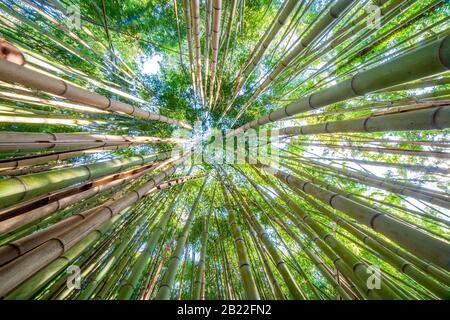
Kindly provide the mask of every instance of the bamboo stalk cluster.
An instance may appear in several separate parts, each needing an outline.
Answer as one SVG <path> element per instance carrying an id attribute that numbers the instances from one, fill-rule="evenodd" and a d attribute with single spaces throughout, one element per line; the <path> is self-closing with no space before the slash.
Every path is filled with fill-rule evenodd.
<path id="1" fill-rule="evenodd" d="M 241 0 L 173 1 L 178 50 L 152 45 L 163 53 L 166 65 L 156 76 L 183 104 L 158 108 L 147 102 L 148 92 L 156 101 L 166 94 L 151 90 L 152 86 L 139 72 L 122 42 L 131 38 L 109 15 L 106 5 L 90 7 L 102 18 L 100 23 L 84 15 L 81 29 L 73 31 L 59 19 L 68 9 L 61 1 L 15 1 L 0 5 L 0 30 L 7 41 L 23 54 L 26 64 L 19 65 L 0 57 L 0 279 L 0 299 L 45 299 L 166 300 L 170 299 L 381 300 L 450 299 L 450 197 L 448 193 L 450 105 L 449 97 L 450 39 L 442 1 L 374 0 L 382 15 L 382 29 L 371 28 L 365 2 L 342 0 L 326 3 L 312 0 L 258 3 Z M 192 129 L 186 120 L 164 116 L 165 112 L 204 120 L 187 138 L 175 135 L 173 126 Z M 166 76 L 178 76 L 193 86 L 183 92 L 162 82 Z M 157 21 L 145 13 L 127 19 L 126 25 L 133 30 L 140 22 Z M 212 140 L 224 141 L 211 133 L 220 128 L 227 134 L 225 144 L 219 151 Z M 69 270 L 75 267 L 80 271 L 80 286 L 72 286 Z M 168 7 L 153 3 L 157 17 Z"/>

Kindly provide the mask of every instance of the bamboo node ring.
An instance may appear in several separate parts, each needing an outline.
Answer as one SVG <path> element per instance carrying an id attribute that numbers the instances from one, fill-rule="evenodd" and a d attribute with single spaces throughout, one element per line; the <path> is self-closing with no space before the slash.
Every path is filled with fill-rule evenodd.
<path id="1" fill-rule="evenodd" d="M 381 213 L 377 213 L 375 214 L 371 217 L 371 218 L 369 222 L 369 226 L 373 229 L 374 229 L 374 223 L 375 219 L 379 217 L 380 216 L 385 215 Z"/>
<path id="2" fill-rule="evenodd" d="M 370 119 L 372 116 L 369 116 L 365 118 L 363 122 L 363 128 L 365 132 L 369 132 L 369 130 L 367 128 L 367 124 Z"/>
<path id="3" fill-rule="evenodd" d="M 59 96 L 63 96 L 64 97 L 68 90 L 68 85 L 65 81 L 61 80 L 62 84 L 63 84 L 64 88 L 63 92 L 60 94 L 59 95 Z"/>
<path id="4" fill-rule="evenodd" d="M 352 271 L 355 272 L 356 268 L 361 265 L 364 265 L 360 262 L 355 263 L 352 267 Z"/>
<path id="5" fill-rule="evenodd" d="M 24 191 L 19 201 L 19 202 L 25 199 L 26 196 L 29 191 L 29 188 L 25 181 L 23 181 L 21 177 L 15 176 L 11 178 L 20 182 L 19 183 L 23 186 L 24 190 Z"/>
<path id="6" fill-rule="evenodd" d="M 350 88 L 355 95 L 358 96 L 362 96 L 363 94 L 358 93 L 355 89 L 354 85 L 354 81 L 355 79 L 358 74 L 354 75 L 350 80 Z"/>
<path id="7" fill-rule="evenodd" d="M 436 129 L 442 129 L 442 128 L 438 126 L 436 122 L 438 113 L 442 110 L 443 107 L 441 106 L 437 108 L 436 108 L 433 113 L 431 117 L 431 126 Z"/>
<path id="8" fill-rule="evenodd" d="M 328 202 L 331 207 L 333 207 L 333 206 L 332 202 L 334 198 L 339 196 L 340 195 L 336 193 L 334 194 L 329 198 Z"/>

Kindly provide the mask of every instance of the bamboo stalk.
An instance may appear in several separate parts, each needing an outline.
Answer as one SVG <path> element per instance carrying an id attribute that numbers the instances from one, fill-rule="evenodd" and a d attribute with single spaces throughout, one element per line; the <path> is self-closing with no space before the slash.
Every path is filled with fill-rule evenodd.
<path id="1" fill-rule="evenodd" d="M 306 198 L 308 202 L 321 212 L 353 235 L 365 244 L 366 244 L 380 254 L 384 259 L 388 261 L 401 272 L 407 275 L 419 283 L 442 299 L 449 299 L 450 293 L 450 288 L 445 287 L 432 279 L 421 271 L 410 262 L 398 256 L 393 252 L 386 248 L 370 237 L 353 227 L 344 219 L 319 204 L 315 201 L 309 198 Z"/>
<path id="2" fill-rule="evenodd" d="M 242 66 L 235 81 L 232 96 L 227 106 L 222 114 L 221 118 L 224 117 L 231 107 L 238 93 L 250 76 L 255 68 L 259 63 L 262 57 L 279 31 L 285 24 L 290 15 L 295 9 L 299 1 L 297 0 L 289 0 L 281 7 L 274 21 L 266 31 L 252 51 Z"/>
<path id="3" fill-rule="evenodd" d="M 299 56 L 313 42 L 334 22 L 339 19 L 346 10 L 353 4 L 354 0 L 338 0 L 337 2 L 330 6 L 326 13 L 312 28 L 282 60 L 271 73 L 257 89 L 236 116 L 233 125 L 240 117 L 243 113 L 258 96 L 265 91 L 273 80 L 283 72 L 295 58 Z"/>
<path id="4" fill-rule="evenodd" d="M 136 144 L 180 143 L 184 143 L 188 140 L 180 138 L 164 138 L 144 136 L 121 136 L 78 133 L 36 133 L 26 132 L 22 133 L 18 132 L 6 132 L 4 131 L 0 133 L 0 152 L 13 150 L 17 152 L 30 149 L 37 150 L 52 150 L 62 148 L 75 148 L 79 149 L 111 147 L 118 146 L 128 146 Z"/>
<path id="5" fill-rule="evenodd" d="M 450 107 L 446 105 L 441 106 L 421 109 L 404 110 L 403 112 L 396 112 L 346 120 L 335 121 L 303 126 L 288 127 L 280 129 L 278 133 L 282 135 L 305 135 L 326 133 L 357 132 L 372 132 L 395 131 L 428 130 L 441 130 L 450 127 Z"/>
<path id="6" fill-rule="evenodd" d="M 94 92 L 91 92 L 79 87 L 77 87 L 62 80 L 51 77 L 44 74 L 24 67 L 0 58 L 0 79 L 7 82 L 15 82 L 32 89 L 39 90 L 52 94 L 63 97 L 69 100 L 98 108 L 102 110 L 107 110 L 129 115 L 133 117 L 142 118 L 146 120 L 154 120 L 176 125 L 192 130 L 191 126 L 181 121 L 173 119 L 138 108 L 132 105 L 128 104 L 108 98 Z"/>
<path id="7" fill-rule="evenodd" d="M 205 178 L 201 188 L 193 204 L 188 216 L 182 232 L 178 239 L 176 246 L 169 261 L 168 267 L 161 282 L 157 293 L 155 299 L 158 300 L 166 300 L 170 298 L 171 291 L 180 262 L 183 251 L 186 244 L 187 237 L 193 221 L 196 210 L 205 187 L 208 180 L 208 178 Z"/>
<path id="8" fill-rule="evenodd" d="M 196 62 L 196 76 L 198 83 L 197 85 L 199 89 L 201 96 L 203 102 L 205 95 L 203 91 L 202 73 L 201 60 L 201 55 L 200 32 L 200 25 L 199 21 L 200 17 L 200 11 L 199 7 L 200 5 L 198 0 L 193 0 L 191 4 L 192 8 L 193 16 L 192 14 L 193 21 L 192 21 L 194 33 L 195 52 Z"/>
<path id="9" fill-rule="evenodd" d="M 325 265 L 323 261 L 318 257 L 303 244 L 303 242 L 287 224 L 281 219 L 277 218 L 276 222 L 282 226 L 284 230 L 288 233 L 290 237 L 296 241 L 302 248 L 321 273 L 332 285 L 334 289 L 338 291 L 341 296 L 345 299 L 350 299 L 349 295 L 344 290 L 331 274 Z M 261 187 L 241 171 L 240 171 L 246 178 L 272 211 L 272 212 L 276 214 L 269 217 L 273 218 L 278 217 L 278 211 L 284 211 L 281 206 L 277 206 L 278 210 L 275 208 L 276 204 L 275 202 L 272 204 L 267 195 L 261 188 Z"/>
<path id="10" fill-rule="evenodd" d="M 156 231 L 153 231 L 146 248 L 144 253 L 141 254 L 141 255 L 133 266 L 130 275 L 126 279 L 121 285 L 118 290 L 118 294 L 117 299 L 123 300 L 131 298 L 132 294 L 136 291 L 138 282 L 141 277 L 145 267 L 148 263 L 150 259 L 154 249 L 160 237 L 168 223 L 174 209 L 177 203 L 178 196 L 176 196 L 168 209 L 160 219 L 156 227 Z M 178 194 L 178 195 L 183 191 L 184 183 Z"/>
<path id="11" fill-rule="evenodd" d="M 322 202 L 330 205 L 355 219 L 360 223 L 365 225 L 373 229 L 389 238 L 405 248 L 412 251 L 418 256 L 432 262 L 448 271 L 450 270 L 450 246 L 446 243 L 414 229 L 392 218 L 373 209 L 366 207 L 339 195 L 319 187 L 316 185 L 300 179 L 282 171 L 272 170 L 274 176 L 289 185 L 296 187 L 313 196 Z M 271 173 L 270 167 L 263 167 L 267 172 Z"/>
<path id="12" fill-rule="evenodd" d="M 292 296 L 296 300 L 306 300 L 306 295 L 297 284 L 293 278 L 291 274 L 284 261 L 261 224 L 258 220 L 254 215 L 250 214 L 251 210 L 245 201 L 239 193 L 234 192 L 239 200 L 238 204 L 238 208 L 240 208 L 242 213 L 247 220 L 253 227 L 256 231 L 257 235 L 272 257 L 277 268 L 284 280 Z"/>
<path id="13" fill-rule="evenodd" d="M 194 284 L 193 297 L 194 300 L 200 300 L 204 294 L 205 283 L 204 279 L 205 275 L 206 257 L 206 252 L 208 244 L 208 238 L 209 222 L 213 206 L 217 184 L 214 189 L 209 211 L 206 218 L 205 217 L 202 233 L 201 240 L 202 246 L 201 250 L 199 263 L 197 269 L 196 280 Z"/>
<path id="14" fill-rule="evenodd" d="M 218 56 L 220 36 L 220 19 L 222 7 L 222 0 L 210 0 L 213 1 L 213 11 L 212 28 L 211 47 L 212 51 L 212 55 L 210 67 L 211 70 L 210 75 L 209 102 L 209 109 L 211 110 L 212 101 L 214 96 L 213 93 L 214 87 L 216 80 L 216 73 Z"/>
<path id="15" fill-rule="evenodd" d="M 85 250 L 97 242 L 108 230 L 112 228 L 117 221 L 123 216 L 117 215 L 112 219 L 105 222 L 98 228 L 92 231 L 80 242 L 40 271 L 34 276 L 26 281 L 10 294 L 5 297 L 5 300 L 21 300 L 28 299 L 54 275 L 72 262 L 78 256 Z"/>
<path id="16" fill-rule="evenodd" d="M 392 59 L 373 68 L 356 74 L 350 78 L 330 87 L 291 103 L 284 107 L 272 112 L 265 116 L 250 122 L 230 132 L 229 135 L 234 135 L 242 131 L 272 122 L 283 119 L 287 117 L 314 109 L 318 109 L 337 102 L 343 101 L 358 96 L 362 96 L 368 93 L 443 72 L 450 68 L 450 36 L 444 38 L 436 41 L 405 54 Z"/>
<path id="17" fill-rule="evenodd" d="M 194 91 L 194 97 L 196 94 L 196 77 L 195 68 L 193 60 L 192 40 L 191 27 L 191 2 L 187 0 L 183 0 L 183 8 L 185 20 L 187 39 L 189 55 L 189 61 L 192 80 L 192 83 Z"/>
<path id="18" fill-rule="evenodd" d="M 243 242 L 244 241 L 241 232 L 240 228 L 238 224 L 229 200 L 223 185 L 222 186 L 222 191 L 226 209 L 227 209 L 230 227 L 234 239 L 236 250 L 238 257 L 238 263 L 239 271 L 241 275 L 242 281 L 244 287 L 245 293 L 247 299 L 255 300 L 259 300 L 260 296 L 253 276 L 251 270 L 250 265 L 248 261 L 248 256 L 247 251 Z"/>
<path id="19" fill-rule="evenodd" d="M 0 180 L 0 197 L 1 201 L 0 208 L 3 208 L 37 196 L 85 181 L 102 177 L 106 175 L 123 171 L 124 169 L 139 165 L 141 166 L 147 163 L 160 159 L 166 155 L 139 156 L 121 159 L 116 159 L 77 167 L 27 175 L 19 177 L 13 177 L 6 179 Z M 48 183 L 50 181 L 53 183 Z"/>
<path id="20" fill-rule="evenodd" d="M 0 268 L 0 297 L 5 295 L 35 273 L 57 258 L 62 254 L 84 238 L 88 233 L 102 223 L 110 219 L 120 212 L 139 200 L 159 182 L 163 180 L 174 171 L 176 166 L 185 161 L 191 154 L 190 152 L 185 155 L 175 160 L 169 168 L 150 178 L 150 181 L 146 183 L 138 189 L 123 196 L 90 215 L 72 228 L 62 233 L 57 235 L 32 251 L 26 253 L 21 257 L 5 265 Z"/>

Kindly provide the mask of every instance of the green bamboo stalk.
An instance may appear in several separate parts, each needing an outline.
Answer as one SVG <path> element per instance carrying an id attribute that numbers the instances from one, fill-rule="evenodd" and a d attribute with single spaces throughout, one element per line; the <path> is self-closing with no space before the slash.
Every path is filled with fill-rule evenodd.
<path id="1" fill-rule="evenodd" d="M 182 232 L 178 239 L 176 246 L 169 261 L 169 265 L 168 266 L 165 274 L 161 282 L 157 293 L 155 299 L 158 300 L 166 300 L 170 298 L 170 296 L 175 278 L 184 248 L 186 244 L 186 240 L 194 219 L 195 213 L 199 203 L 201 197 L 207 182 L 209 178 L 205 178 L 202 186 L 193 204 L 188 216 Z"/>
<path id="2" fill-rule="evenodd" d="M 233 125 L 240 117 L 243 113 L 258 96 L 265 91 L 275 78 L 279 76 L 290 64 L 298 56 L 307 48 L 319 37 L 323 34 L 325 30 L 342 16 L 342 15 L 354 2 L 354 0 L 338 0 L 335 4 L 330 5 L 325 15 L 315 23 L 311 30 L 307 33 L 289 53 L 285 56 L 271 73 L 259 87 L 255 91 L 252 96 L 241 109 L 235 118 Z"/>
<path id="3" fill-rule="evenodd" d="M 450 287 L 445 287 L 432 279 L 421 271 L 410 262 L 398 256 L 393 252 L 383 246 L 375 240 L 364 233 L 353 227 L 347 222 L 347 220 L 341 217 L 317 203 L 317 202 L 309 197 L 305 197 L 306 200 L 321 213 L 325 215 L 352 234 L 358 239 L 381 255 L 381 257 L 387 261 L 401 272 L 407 275 L 419 283 L 432 292 L 441 299 L 449 299 L 450 295 Z"/>
<path id="4" fill-rule="evenodd" d="M 400 84 L 447 71 L 450 67 L 450 35 L 444 38 L 433 42 L 403 55 L 399 56 L 377 66 L 362 72 L 358 73 L 350 78 L 330 87 L 289 104 L 284 107 L 270 113 L 266 116 L 259 118 L 240 127 L 228 133 L 234 135 L 242 131 L 275 121 L 297 114 L 311 110 L 321 108 L 331 104 L 376 91 Z"/>
<path id="5" fill-rule="evenodd" d="M 219 75 L 217 78 L 217 86 L 216 90 L 215 97 L 209 97 L 213 99 L 214 99 L 214 103 L 218 103 L 217 102 L 218 98 L 221 91 L 221 87 L 222 83 L 224 68 L 228 53 L 231 35 L 231 31 L 232 27 L 236 14 L 237 0 L 231 0 L 231 8 L 230 13 L 228 19 L 227 27 L 225 32 L 226 34 L 224 42 L 225 47 L 223 51 L 222 58 L 222 62 Z M 211 107 L 212 110 L 215 106 L 215 104 Z M 227 5 L 228 7 L 228 3 L 227 1 Z"/>
<path id="6" fill-rule="evenodd" d="M 184 281 L 186 273 L 188 256 L 188 248 L 185 248 L 185 252 L 184 253 L 182 271 L 180 277 L 180 284 L 178 290 L 178 300 L 181 300 L 182 298 L 184 286 Z"/>
<path id="7" fill-rule="evenodd" d="M 122 177 L 118 176 L 115 180 L 113 176 L 112 181 L 102 182 L 101 179 L 93 181 L 94 186 L 84 191 L 80 191 L 76 193 L 49 203 L 45 205 L 16 216 L 0 221 L 0 236 L 11 232 L 23 226 L 31 223 L 35 221 L 46 217 L 53 213 L 63 209 L 81 201 L 95 196 L 104 192 L 112 189 L 131 181 L 133 181 L 141 177 L 155 168 L 152 166 L 144 166 L 146 167 L 138 168 L 135 172 L 131 172 L 130 175 Z M 160 184 L 159 189 L 163 188 Z"/>
<path id="8" fill-rule="evenodd" d="M 234 239 L 238 258 L 238 266 L 245 292 L 246 299 L 259 300 L 260 298 L 254 278 L 252 274 L 248 258 L 247 250 L 246 250 L 240 228 L 238 224 L 229 200 L 223 185 L 222 186 L 222 190 L 225 207 L 228 213 L 228 217 L 231 231 Z"/>
<path id="9" fill-rule="evenodd" d="M 85 300 L 90 298 L 95 291 L 99 286 L 99 285 L 111 271 L 113 271 L 118 261 L 122 257 L 124 252 L 130 247 L 130 242 L 137 230 L 134 225 L 128 227 L 118 238 L 115 242 L 116 246 L 111 253 L 106 263 L 102 266 L 100 271 L 94 275 L 93 279 L 90 279 L 89 283 L 85 286 L 77 297 L 78 300 Z M 145 215 L 143 215 L 137 222 L 143 222 Z"/>
<path id="10" fill-rule="evenodd" d="M 205 5 L 206 9 L 205 17 L 205 29 L 204 46 L 205 44 L 204 51 L 204 86 L 203 90 L 205 98 L 206 100 L 206 95 L 208 86 L 209 64 L 210 48 L 210 40 L 212 32 L 211 31 L 212 19 L 211 21 L 212 15 L 212 0 L 207 0 Z M 204 102 L 207 103 L 206 101 Z"/>
<path id="11" fill-rule="evenodd" d="M 387 214 L 391 214 L 378 206 L 366 201 L 366 199 L 362 199 L 361 195 L 355 194 L 354 193 L 342 190 L 332 185 L 325 183 L 321 180 L 314 177 L 306 172 L 302 172 L 284 163 L 282 164 L 287 167 L 294 172 L 309 179 L 311 182 L 315 183 L 328 190 L 338 193 L 342 196 L 346 197 L 360 203 L 365 206 L 370 207 L 377 210 L 385 212 Z M 436 217 L 433 215 L 413 210 L 403 207 L 391 204 L 388 202 L 378 200 L 372 198 L 371 201 L 377 202 L 391 207 L 397 209 L 407 212 L 416 216 L 422 217 L 436 221 L 446 225 L 450 227 L 450 223 L 446 220 L 442 218 Z M 356 181 L 355 179 L 351 181 Z"/>
<path id="12" fill-rule="evenodd" d="M 75 149 L 99 148 L 117 146 L 129 146 L 139 144 L 174 143 L 185 143 L 187 140 L 175 138 L 164 138 L 144 136 L 121 136 L 78 133 L 54 133 L 50 134 L 46 133 L 16 132 L 8 132 L 2 131 L 0 134 L 0 152 L 13 150 L 16 152 L 24 151 L 47 150 L 58 150 L 61 148 L 77 148 Z"/>
<path id="13" fill-rule="evenodd" d="M 58 258 L 49 264 L 30 279 L 26 281 L 10 294 L 3 299 L 7 300 L 21 300 L 28 299 L 38 291 L 51 277 L 65 268 L 78 256 L 84 251 L 100 239 L 100 237 L 118 221 L 121 217 L 121 215 L 117 215 L 117 216 L 101 225 L 100 227 L 92 231 L 80 242 Z"/>
<path id="14" fill-rule="evenodd" d="M 276 266 L 283 278 L 292 296 L 296 300 L 306 300 L 306 295 L 297 284 L 290 272 L 281 256 L 267 234 L 264 228 L 255 216 L 255 215 L 249 213 L 253 211 L 249 207 L 242 195 L 234 190 L 234 193 L 240 201 L 237 201 L 238 207 L 243 215 L 252 226 L 255 230 L 257 235 L 266 248 L 273 259 Z"/>
<path id="15" fill-rule="evenodd" d="M 367 280 L 369 276 L 367 272 L 367 266 L 331 234 L 327 232 L 317 222 L 313 220 L 295 203 L 283 192 L 276 187 L 272 182 L 270 185 L 295 214 L 294 215 L 286 211 L 282 206 L 275 205 L 290 218 L 303 233 L 307 233 L 308 237 L 320 247 L 333 262 L 337 269 L 344 274 L 346 278 L 351 279 L 355 284 L 358 291 L 365 297 L 371 299 L 398 299 L 399 297 L 387 287 L 383 287 L 379 290 L 367 289 Z"/>
<path id="16" fill-rule="evenodd" d="M 212 209 L 213 210 L 213 206 L 214 202 L 217 184 L 214 189 L 209 209 L 207 215 L 204 219 L 204 224 L 201 237 L 202 248 L 201 248 L 199 264 L 198 263 L 197 270 L 196 279 L 194 285 L 194 289 L 193 300 L 199 300 L 203 297 L 202 291 L 204 287 L 205 282 L 204 282 L 206 259 L 206 252 L 208 244 L 208 238 L 209 222 Z"/>
<path id="17" fill-rule="evenodd" d="M 118 199 L 94 212 L 85 219 L 70 229 L 58 235 L 44 243 L 34 250 L 26 253 L 20 258 L 9 263 L 0 268 L 0 296 L 3 296 L 22 283 L 28 278 L 47 265 L 84 238 L 87 233 L 102 223 L 110 219 L 139 200 L 159 183 L 169 175 L 175 171 L 176 166 L 184 162 L 187 158 L 191 156 L 190 152 L 172 162 L 170 167 L 158 174 L 150 177 L 149 181 L 136 190 L 126 194 Z"/>
<path id="18" fill-rule="evenodd" d="M 220 25 L 221 23 L 220 18 L 222 10 L 222 0 L 210 0 L 213 1 L 213 11 L 212 28 L 211 47 L 212 51 L 212 55 L 210 67 L 211 70 L 210 75 L 209 100 L 209 109 L 211 109 L 212 101 L 214 96 L 213 94 L 214 86 L 216 82 L 216 75 L 218 55 L 219 50 L 220 32 L 221 30 Z"/>
<path id="19" fill-rule="evenodd" d="M 266 254 L 260 244 L 253 235 L 253 233 L 252 232 L 253 239 L 254 237 L 254 242 L 256 247 L 259 252 L 268 280 L 273 296 L 278 300 L 284 300 L 285 298 L 280 286 L 271 268 L 268 260 L 267 259 Z"/>
<path id="20" fill-rule="evenodd" d="M 187 0 L 183 0 L 183 8 L 185 20 L 186 30 L 187 39 L 189 55 L 189 62 L 192 80 L 192 83 L 194 91 L 194 95 L 196 95 L 196 76 L 194 62 L 192 45 L 191 22 L 191 17 L 190 2 Z"/>
<path id="21" fill-rule="evenodd" d="M 138 156 L 121 159 L 117 159 L 85 165 L 73 168 L 69 168 L 17 177 L 6 179 L 0 181 L 0 200 L 1 198 L 0 209 L 37 196 L 88 180 L 95 179 L 130 168 L 134 166 L 143 165 L 159 159 L 163 159 L 167 154 L 158 154 L 160 155 Z"/>
<path id="22" fill-rule="evenodd" d="M 278 133 L 282 135 L 305 135 L 326 133 L 357 132 L 372 132 L 395 131 L 430 130 L 442 130 L 450 127 L 450 106 L 441 106 L 432 108 L 406 110 L 402 112 L 390 114 L 383 114 L 353 119 L 322 123 L 311 125 L 281 128 Z"/>
<path id="23" fill-rule="evenodd" d="M 281 219 L 276 218 L 277 222 L 282 226 L 283 230 L 287 232 L 291 238 L 295 240 L 302 248 L 324 277 L 328 280 L 335 290 L 339 292 L 342 297 L 346 300 L 350 298 L 340 285 L 336 282 L 335 278 L 331 276 L 324 263 L 311 251 L 304 245 L 302 241 L 289 226 L 287 226 L 286 222 Z M 278 217 L 279 211 L 283 211 L 282 207 L 278 207 L 278 211 L 274 206 L 277 203 L 272 204 L 267 195 L 253 180 L 241 171 L 240 171 L 246 178 L 275 215 L 270 216 L 270 218 L 275 219 L 273 218 Z"/>
<path id="24" fill-rule="evenodd" d="M 194 38 L 195 50 L 196 72 L 196 78 L 198 82 L 198 88 L 201 95 L 202 101 L 204 101 L 204 97 L 202 77 L 201 55 L 200 32 L 200 5 L 198 0 L 191 0 L 192 16 L 193 32 Z"/>
<path id="25" fill-rule="evenodd" d="M 419 257 L 426 259 L 447 270 L 450 270 L 450 246 L 446 243 L 414 229 L 376 210 L 367 207 L 334 193 L 319 187 L 311 182 L 304 181 L 287 173 L 281 171 L 273 170 L 269 167 L 263 166 L 267 172 L 271 173 L 281 181 L 289 185 L 296 187 L 313 196 L 322 202 L 330 205 L 355 219 L 359 222 L 373 229 L 389 238 L 405 248 L 413 252 Z"/>
<path id="26" fill-rule="evenodd" d="M 184 184 L 178 193 L 167 210 L 164 214 L 160 219 L 148 242 L 144 252 L 141 254 L 135 264 L 134 264 L 129 276 L 128 275 L 121 285 L 118 290 L 118 294 L 117 299 L 121 300 L 125 300 L 130 299 L 132 295 L 135 291 L 145 268 L 148 264 L 151 258 L 154 249 L 161 235 L 164 231 L 177 204 L 178 197 L 184 189 Z"/>
<path id="27" fill-rule="evenodd" d="M 62 80 L 51 77 L 39 72 L 18 65 L 0 58 L 0 80 L 8 82 L 16 82 L 33 89 L 37 90 L 41 90 L 48 93 L 57 95 L 78 103 L 86 104 L 103 110 L 107 110 L 124 113 L 138 118 L 142 118 L 148 120 L 154 120 L 176 125 L 183 127 L 187 129 L 193 129 L 190 125 L 178 120 L 173 119 L 138 108 L 132 105 L 128 104 L 105 97 L 98 94 L 70 84 Z"/>
<path id="28" fill-rule="evenodd" d="M 156 218 L 164 207 L 167 200 L 162 192 L 153 197 L 145 200 L 134 205 L 132 209 L 133 217 L 127 219 L 121 230 L 117 232 L 90 257 L 88 261 L 82 263 L 81 267 L 83 271 L 81 275 L 85 279 L 81 289 L 75 293 L 65 290 L 55 296 L 59 299 L 67 299 L 69 294 L 71 299 L 84 299 L 90 296 L 89 294 L 97 299 L 99 294 L 109 294 L 111 288 L 115 287 L 119 280 L 120 276 L 126 272 L 127 263 L 123 264 L 123 260 L 127 261 L 132 260 L 136 252 L 139 248 L 140 243 L 148 238 L 148 232 Z M 92 293 L 86 293 L 86 289 Z"/>
<path id="29" fill-rule="evenodd" d="M 386 190 L 394 193 L 412 197 L 418 199 L 446 208 L 450 208 L 450 200 L 447 196 L 423 187 L 402 183 L 388 179 L 383 179 L 373 175 L 369 175 L 360 171 L 349 172 L 349 170 L 337 168 L 333 166 L 327 166 L 314 160 L 308 160 L 308 162 L 328 169 L 329 170 L 342 174 L 347 177 L 353 178 L 357 181 L 367 185 Z"/>

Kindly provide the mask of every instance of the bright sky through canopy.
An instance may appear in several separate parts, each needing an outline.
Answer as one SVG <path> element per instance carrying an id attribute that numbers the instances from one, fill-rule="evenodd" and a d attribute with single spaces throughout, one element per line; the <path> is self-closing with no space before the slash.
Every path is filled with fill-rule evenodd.
<path id="1" fill-rule="evenodd" d="M 159 73 L 160 69 L 160 63 L 162 60 L 162 56 L 160 55 L 155 55 L 151 57 L 146 57 L 146 61 L 145 59 L 142 66 L 142 73 L 146 75 L 153 75 Z"/>

